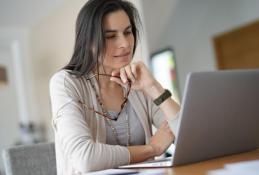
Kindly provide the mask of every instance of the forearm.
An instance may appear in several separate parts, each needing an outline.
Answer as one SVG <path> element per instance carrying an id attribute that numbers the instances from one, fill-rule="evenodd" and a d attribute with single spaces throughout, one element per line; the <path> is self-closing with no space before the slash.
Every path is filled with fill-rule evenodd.
<path id="1" fill-rule="evenodd" d="M 131 146 L 127 147 L 130 153 L 130 163 L 136 163 L 144 161 L 150 158 L 153 158 L 155 155 L 155 151 L 151 145 L 143 145 L 139 146 Z"/>
<path id="2" fill-rule="evenodd" d="M 175 102 L 172 98 L 168 98 L 161 104 L 159 106 L 162 111 L 167 119 L 172 119 L 172 117 L 176 117 L 176 114 L 179 112 L 180 108 L 179 104 Z M 160 96 L 165 90 L 157 81 L 155 81 L 152 86 L 148 87 L 150 88 L 145 89 L 145 94 L 147 94 L 153 100 Z"/>

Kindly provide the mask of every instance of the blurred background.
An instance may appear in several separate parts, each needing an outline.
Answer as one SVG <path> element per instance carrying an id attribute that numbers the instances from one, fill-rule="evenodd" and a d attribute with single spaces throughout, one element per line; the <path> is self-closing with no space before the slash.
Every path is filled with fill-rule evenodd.
<path id="1" fill-rule="evenodd" d="M 0 0 L 0 152 L 7 147 L 22 144 L 29 144 L 53 140 L 53 133 L 51 127 L 51 112 L 48 86 L 50 77 L 67 63 L 71 56 L 73 51 L 76 16 L 86 0 L 46 0 L 42 1 L 36 0 Z M 161 77 L 161 72 L 166 67 L 164 74 L 167 79 L 162 80 L 165 86 L 170 86 L 174 94 L 174 98 L 180 103 L 186 77 L 189 72 L 198 71 L 209 71 L 226 69 L 259 68 L 259 0 L 253 0 L 129 0 L 137 6 L 142 17 L 143 29 L 139 46 L 134 60 L 143 60 L 152 70 L 156 77 Z M 0 160 L 0 175 L 3 170 L 2 158 Z"/>

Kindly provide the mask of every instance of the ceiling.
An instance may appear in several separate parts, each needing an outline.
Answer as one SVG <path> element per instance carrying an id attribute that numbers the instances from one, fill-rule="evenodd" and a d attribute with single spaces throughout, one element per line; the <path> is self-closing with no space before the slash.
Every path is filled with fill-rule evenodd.
<path id="1" fill-rule="evenodd" d="M 0 0 L 0 27 L 29 27 L 34 25 L 35 23 L 49 14 L 56 8 L 66 0 Z"/>

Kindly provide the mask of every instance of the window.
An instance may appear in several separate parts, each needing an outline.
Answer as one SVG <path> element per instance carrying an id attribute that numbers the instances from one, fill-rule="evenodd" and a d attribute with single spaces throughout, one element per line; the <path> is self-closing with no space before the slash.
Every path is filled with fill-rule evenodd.
<path id="1" fill-rule="evenodd" d="M 152 71 L 155 78 L 160 82 L 163 87 L 170 90 L 172 94 L 172 98 L 177 102 L 180 103 L 180 98 L 178 81 L 176 68 L 176 64 L 175 55 L 173 49 L 169 48 L 165 48 L 167 49 L 160 50 L 151 54 L 150 62 Z"/>

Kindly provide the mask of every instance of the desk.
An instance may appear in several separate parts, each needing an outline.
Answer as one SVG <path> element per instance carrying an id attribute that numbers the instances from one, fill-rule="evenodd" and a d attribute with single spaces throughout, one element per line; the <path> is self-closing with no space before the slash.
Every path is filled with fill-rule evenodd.
<path id="1" fill-rule="evenodd" d="M 247 161 L 252 160 L 259 159 L 259 149 L 257 149 L 257 150 L 228 156 L 218 158 L 205 161 L 197 163 L 180 166 L 178 166 L 170 168 L 166 168 L 165 170 L 165 174 L 170 175 L 187 175 L 185 174 L 192 175 L 206 175 L 208 171 L 216 169 L 220 169 L 224 167 L 224 164 L 233 163 L 243 161 Z"/>

